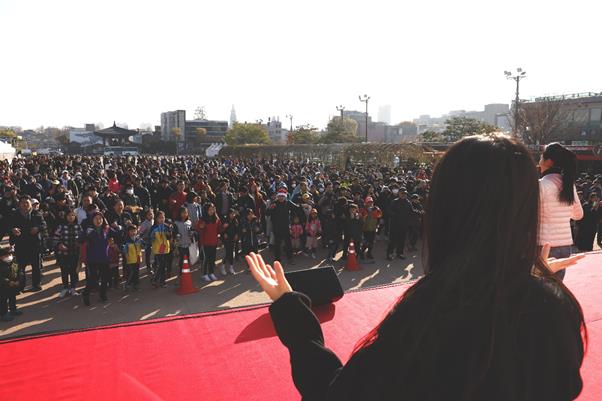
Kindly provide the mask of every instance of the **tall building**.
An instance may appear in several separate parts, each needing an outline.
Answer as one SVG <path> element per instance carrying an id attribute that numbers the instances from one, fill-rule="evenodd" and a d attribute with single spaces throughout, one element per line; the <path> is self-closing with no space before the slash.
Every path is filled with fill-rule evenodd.
<path id="1" fill-rule="evenodd" d="M 391 123 L 391 106 L 389 105 L 383 105 L 385 106 L 380 106 L 378 112 L 378 122 L 382 122 L 390 125 Z"/>
<path id="2" fill-rule="evenodd" d="M 237 121 L 236 113 L 234 105 L 232 105 L 232 107 L 230 115 L 230 119 L 229 123 L 230 129 Z"/>
<path id="3" fill-rule="evenodd" d="M 271 141 L 275 144 L 286 144 L 288 136 L 288 130 L 282 127 L 282 123 L 279 119 L 279 117 L 268 118 L 268 122 L 265 128 L 266 128 Z"/>
<path id="4" fill-rule="evenodd" d="M 164 141 L 173 141 L 177 140 L 182 143 L 184 142 L 184 135 L 186 127 L 186 114 L 185 110 L 175 110 L 177 111 L 172 111 L 161 113 L 161 139 Z M 178 138 L 177 136 L 176 138 L 174 129 L 179 129 L 180 134 Z"/>

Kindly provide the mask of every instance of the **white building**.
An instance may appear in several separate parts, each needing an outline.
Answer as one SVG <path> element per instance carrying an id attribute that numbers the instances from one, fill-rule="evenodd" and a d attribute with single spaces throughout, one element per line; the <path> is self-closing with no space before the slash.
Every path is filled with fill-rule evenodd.
<path id="1" fill-rule="evenodd" d="M 161 113 L 161 139 L 164 141 L 173 141 L 177 138 L 174 137 L 174 129 L 179 129 L 180 134 L 178 138 L 178 142 L 184 143 L 186 123 L 186 114 L 185 110 L 175 110 L 177 111 L 172 111 Z"/>
<path id="2" fill-rule="evenodd" d="M 379 107 L 378 114 L 378 122 L 382 122 L 387 124 L 390 125 L 391 123 L 391 106 L 389 105 L 384 105 Z"/>
<path id="3" fill-rule="evenodd" d="M 268 133 L 268 135 L 273 144 L 286 144 L 288 137 L 288 130 L 283 128 L 281 122 L 278 117 L 271 117 L 273 118 L 268 118 L 268 122 L 266 126 Z"/>

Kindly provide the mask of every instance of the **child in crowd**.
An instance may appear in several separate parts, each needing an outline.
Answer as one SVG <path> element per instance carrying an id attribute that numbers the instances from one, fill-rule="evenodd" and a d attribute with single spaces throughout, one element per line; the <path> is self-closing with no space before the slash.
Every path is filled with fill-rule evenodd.
<path id="1" fill-rule="evenodd" d="M 77 295 L 76 288 L 78 281 L 78 273 L 77 268 L 80 250 L 80 242 L 83 237 L 83 233 L 80 226 L 77 223 L 77 218 L 74 211 L 68 211 L 64 220 L 55 230 L 53 239 L 57 263 L 60 267 L 63 287 L 59 294 L 59 298 L 63 298 L 67 295 Z"/>
<path id="2" fill-rule="evenodd" d="M 153 278 L 153 267 L 152 250 L 152 246 L 150 238 L 150 231 L 154 223 L 154 212 L 152 208 L 146 211 L 145 218 L 138 228 L 138 233 L 143 242 L 145 253 L 145 262 L 148 275 Z"/>
<path id="3" fill-rule="evenodd" d="M 235 255 L 235 245 L 238 241 L 239 223 L 238 214 L 235 209 L 230 208 L 226 220 L 223 224 L 222 228 L 223 228 L 222 238 L 224 245 L 225 253 L 220 273 L 224 276 L 226 275 L 226 265 L 230 266 L 227 271 L 231 274 L 236 274 L 233 267 Z"/>
<path id="4" fill-rule="evenodd" d="M 84 238 L 87 244 L 86 275 L 86 286 L 83 293 L 83 300 L 86 306 L 90 306 L 90 300 L 89 295 L 92 289 L 97 287 L 100 279 L 100 297 L 103 302 L 107 301 L 107 288 L 110 282 L 111 276 L 109 264 L 109 248 L 110 246 L 109 241 L 115 233 L 108 225 L 101 212 L 95 212 L 92 216 L 92 225 L 88 228 Z"/>
<path id="5" fill-rule="evenodd" d="M 115 289 L 118 287 L 119 281 L 119 268 L 121 252 L 113 237 L 109 238 L 109 260 L 111 283 L 111 287 Z M 124 265 L 124 273 L 126 273 L 125 270 L 126 270 Z"/>
<path id="6" fill-rule="evenodd" d="M 14 317 L 22 314 L 22 312 L 17 310 L 16 301 L 16 296 L 19 291 L 20 284 L 18 264 L 13 261 L 13 256 L 10 248 L 2 248 L 0 251 L 0 320 L 5 321 L 12 321 Z"/>
<path id="7" fill-rule="evenodd" d="M 179 258 L 179 275 L 181 275 L 185 255 L 190 260 L 189 246 L 193 243 L 192 232 L 192 223 L 189 217 L 189 211 L 186 206 L 179 207 L 178 217 L 174 223 L 173 228 L 173 232 L 176 240 Z"/>
<path id="8" fill-rule="evenodd" d="M 309 217 L 306 223 L 305 227 L 305 231 L 307 235 L 306 242 L 306 247 L 312 258 L 316 260 L 316 252 L 318 241 L 318 237 L 321 233 L 321 224 L 318 218 L 318 214 L 315 208 L 310 211 Z"/>
<path id="9" fill-rule="evenodd" d="M 158 211 L 156 217 L 155 223 L 152 227 L 149 235 L 152 246 L 152 251 L 156 259 L 157 267 L 153 281 L 153 285 L 156 289 L 159 286 L 164 287 L 166 286 L 165 282 L 168 268 L 170 249 L 171 229 L 165 222 L 165 213 L 162 211 Z"/>
<path id="10" fill-rule="evenodd" d="M 363 240 L 361 249 L 359 253 L 360 260 L 366 257 L 369 259 L 373 259 L 372 250 L 374 246 L 375 237 L 379 222 L 383 215 L 379 207 L 374 205 L 373 197 L 369 196 L 364 199 L 364 207 L 360 211 L 360 215 L 363 223 L 362 226 L 362 230 Z"/>
<path id="11" fill-rule="evenodd" d="M 206 212 L 198 222 L 197 229 L 199 232 L 204 251 L 205 258 L 203 264 L 203 274 L 202 279 L 206 282 L 217 280 L 217 278 L 214 273 L 217 244 L 218 246 L 219 233 L 222 229 L 220 220 L 216 213 L 216 208 L 212 203 L 208 203 Z"/>
<path id="12" fill-rule="evenodd" d="M 301 250 L 301 238 L 303 234 L 303 227 L 298 216 L 293 216 L 293 223 L 290 228 L 291 240 L 293 251 L 295 254 Z"/>
<path id="13" fill-rule="evenodd" d="M 138 230 L 137 226 L 131 225 L 126 228 L 126 238 L 123 247 L 123 255 L 124 267 L 127 273 L 125 288 L 127 291 L 132 286 L 137 292 L 139 284 L 139 271 L 142 258 L 142 242 L 137 234 Z"/>
<path id="14" fill-rule="evenodd" d="M 246 211 L 246 215 L 240 227 L 240 231 L 241 245 L 243 256 L 247 255 L 251 252 L 258 253 L 259 241 L 259 236 L 261 233 L 261 225 L 259 221 L 255 215 L 252 209 L 248 208 Z M 246 269 L 248 272 L 248 267 Z"/>
<path id="15" fill-rule="evenodd" d="M 351 242 L 353 242 L 357 253 L 361 244 L 362 227 L 363 223 L 361 219 L 357 205 L 353 203 L 348 205 L 348 213 L 345 219 L 344 224 L 344 254 L 343 258 L 347 256 L 347 250 Z"/>

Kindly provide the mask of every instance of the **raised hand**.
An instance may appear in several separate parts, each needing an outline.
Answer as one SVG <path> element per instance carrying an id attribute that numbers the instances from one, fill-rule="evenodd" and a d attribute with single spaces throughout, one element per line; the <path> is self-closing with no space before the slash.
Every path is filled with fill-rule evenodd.
<path id="1" fill-rule="evenodd" d="M 266 294 L 274 301 L 280 298 L 284 294 L 288 292 L 292 292 L 292 289 L 285 277 L 282 265 L 277 260 L 274 264 L 274 269 L 270 265 L 266 265 L 261 255 L 252 252 L 245 257 L 245 258 L 253 276 L 260 285 Z"/>
<path id="2" fill-rule="evenodd" d="M 573 255 L 567 258 L 556 259 L 554 258 L 549 258 L 550 244 L 545 244 L 542 248 L 541 255 L 543 260 L 547 265 L 550 270 L 555 273 L 566 268 L 575 264 L 579 260 L 585 257 L 585 254 L 582 253 Z"/>

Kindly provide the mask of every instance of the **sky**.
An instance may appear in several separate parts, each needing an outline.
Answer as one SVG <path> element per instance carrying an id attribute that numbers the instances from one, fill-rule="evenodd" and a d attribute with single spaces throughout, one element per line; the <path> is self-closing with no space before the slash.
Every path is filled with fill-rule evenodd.
<path id="1" fill-rule="evenodd" d="M 504 78 L 503 71 L 522 67 L 528 75 L 521 83 L 521 99 L 550 94 L 602 91 L 602 55 L 600 51 L 600 20 L 602 0 L 555 1 L 513 0 L 500 1 L 444 0 L 401 1 L 309 0 L 300 1 L 236 0 L 159 1 L 111 0 L 0 0 L 0 125 L 34 128 L 41 126 L 82 126 L 86 123 L 126 122 L 131 129 L 148 124 L 159 125 L 161 112 L 183 108 L 191 118 L 196 107 L 204 105 L 208 118 L 228 120 L 234 104 L 239 121 L 253 121 L 292 114 L 294 125 L 309 124 L 323 128 L 340 104 L 348 110 L 364 110 L 357 95 L 370 95 L 370 114 L 376 117 L 379 105 L 391 105 L 393 124 L 427 114 L 438 116 L 453 110 L 481 110 L 486 103 L 510 103 L 514 96 L 514 84 Z"/>

